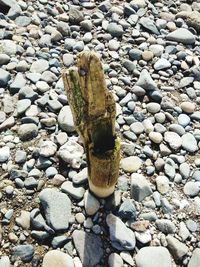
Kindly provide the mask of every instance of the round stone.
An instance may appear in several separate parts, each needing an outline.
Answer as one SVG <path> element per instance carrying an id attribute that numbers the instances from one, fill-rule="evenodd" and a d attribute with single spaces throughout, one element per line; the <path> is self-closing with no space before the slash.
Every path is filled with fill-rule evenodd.
<path id="1" fill-rule="evenodd" d="M 141 159 L 139 157 L 135 156 L 129 156 L 131 157 L 123 158 L 121 161 L 121 168 L 126 172 L 131 172 L 129 173 L 136 172 L 141 167 L 142 163 Z"/>
<path id="2" fill-rule="evenodd" d="M 144 51 L 142 54 L 142 56 L 143 60 L 148 61 L 150 61 L 153 57 L 153 52 L 151 51 Z"/>
<path id="3" fill-rule="evenodd" d="M 191 102 L 189 102 L 185 101 L 187 102 L 182 102 L 180 106 L 183 111 L 183 112 L 188 113 L 193 113 L 195 110 L 195 104 Z"/>
<path id="4" fill-rule="evenodd" d="M 159 144 L 163 141 L 163 137 L 161 133 L 157 132 L 150 132 L 149 135 L 149 139 L 153 142 L 157 144 Z"/>
<path id="5" fill-rule="evenodd" d="M 156 178 L 156 182 L 157 190 L 162 194 L 164 194 L 168 192 L 169 190 L 169 179 L 165 176 L 159 176 Z"/>
<path id="6" fill-rule="evenodd" d="M 74 267 L 73 259 L 69 255 L 58 250 L 51 250 L 46 253 L 43 260 L 42 267 L 53 267 L 57 266 L 66 267 Z"/>
<path id="7" fill-rule="evenodd" d="M 151 102 L 153 103 L 148 103 L 146 107 L 148 112 L 152 113 L 153 114 L 158 113 L 160 110 L 160 104 L 156 103 Z"/>
<path id="8" fill-rule="evenodd" d="M 192 197 L 197 196 L 200 191 L 200 186 L 198 182 L 194 182 L 190 181 L 186 183 L 183 190 L 185 194 Z"/>

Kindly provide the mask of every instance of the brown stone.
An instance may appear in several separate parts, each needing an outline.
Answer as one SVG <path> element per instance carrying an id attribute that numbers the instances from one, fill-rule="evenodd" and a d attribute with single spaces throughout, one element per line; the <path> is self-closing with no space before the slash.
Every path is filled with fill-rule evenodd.
<path id="1" fill-rule="evenodd" d="M 131 228 L 136 231 L 141 232 L 142 232 L 146 231 L 149 226 L 149 221 L 145 220 L 143 221 L 137 221 L 131 224 Z"/>

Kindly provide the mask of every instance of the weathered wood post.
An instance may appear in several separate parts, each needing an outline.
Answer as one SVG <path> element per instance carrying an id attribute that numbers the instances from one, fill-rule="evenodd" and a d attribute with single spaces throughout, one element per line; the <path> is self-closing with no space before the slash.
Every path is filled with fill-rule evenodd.
<path id="1" fill-rule="evenodd" d="M 120 155 L 120 141 L 115 132 L 115 119 L 116 113 L 115 102 L 111 93 L 107 89 L 102 66 L 100 60 L 94 52 L 87 52 L 89 51 L 78 54 L 77 59 L 77 67 L 72 67 L 68 70 L 65 70 L 62 75 L 65 89 L 67 93 L 69 103 L 72 111 L 74 122 L 78 132 L 82 139 L 86 151 L 88 166 L 88 171 L 89 187 L 92 192 L 99 197 L 107 197 L 113 193 L 118 178 Z"/>

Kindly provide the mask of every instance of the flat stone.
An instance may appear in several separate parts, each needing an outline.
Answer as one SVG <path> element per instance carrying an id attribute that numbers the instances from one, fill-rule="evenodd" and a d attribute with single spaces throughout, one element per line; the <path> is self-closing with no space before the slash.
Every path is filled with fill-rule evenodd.
<path id="1" fill-rule="evenodd" d="M 155 34 L 158 35 L 159 35 L 159 32 L 156 26 L 154 21 L 147 17 L 142 17 L 139 21 L 139 22 L 144 28 L 150 32 Z"/>
<path id="2" fill-rule="evenodd" d="M 154 69 L 157 70 L 161 70 L 166 69 L 171 67 L 171 64 L 167 59 L 163 58 L 159 58 L 161 59 L 158 59 L 154 65 Z"/>
<path id="3" fill-rule="evenodd" d="M 135 199 L 135 200 L 140 202 L 141 201 L 146 197 L 151 195 L 153 193 L 149 183 L 145 177 L 142 174 L 134 173 L 131 176 L 131 198 Z"/>
<path id="4" fill-rule="evenodd" d="M 180 28 L 168 34 L 166 37 L 167 40 L 178 42 L 185 44 L 193 44 L 195 41 L 195 37 L 189 30 L 182 28 Z"/>
<path id="5" fill-rule="evenodd" d="M 176 232 L 176 228 L 174 224 L 174 223 L 167 219 L 160 219 L 156 220 L 156 226 L 159 230 L 160 231 L 165 234 L 172 234 Z"/>
<path id="6" fill-rule="evenodd" d="M 37 125 L 36 125 L 32 123 L 27 123 L 29 124 L 24 124 L 20 125 L 19 130 L 18 128 L 18 132 L 19 138 L 23 141 L 27 141 L 31 139 L 32 139 L 37 136 L 38 132 L 38 128 Z"/>
<path id="7" fill-rule="evenodd" d="M 123 35 L 124 31 L 122 26 L 114 22 L 112 22 L 108 24 L 107 31 L 114 37 L 121 37 Z"/>
<path id="8" fill-rule="evenodd" d="M 22 100 L 18 100 L 17 105 L 17 111 L 18 115 L 20 115 L 24 113 L 31 105 L 31 101 L 28 99 L 20 99 Z"/>
<path id="9" fill-rule="evenodd" d="M 149 112 L 153 114 L 155 114 L 159 112 L 161 107 L 160 108 L 160 104 L 152 102 L 150 103 L 148 103 L 146 107 L 148 112 Z"/>
<path id="10" fill-rule="evenodd" d="M 46 253 L 43 259 L 42 266 L 43 267 L 74 267 L 74 265 L 72 257 L 65 253 L 58 250 L 51 250 Z"/>
<path id="11" fill-rule="evenodd" d="M 30 262 L 32 260 L 34 252 L 34 247 L 31 245 L 17 245 L 12 248 L 12 252 L 11 254 L 14 259 L 17 259 L 19 257 L 22 261 L 26 263 L 26 262 Z"/>
<path id="12" fill-rule="evenodd" d="M 30 212 L 23 210 L 21 210 L 21 212 L 20 216 L 16 218 L 16 221 L 17 225 L 21 226 L 23 228 L 21 229 L 26 229 L 26 230 L 30 228 Z"/>
<path id="13" fill-rule="evenodd" d="M 182 140 L 180 136 L 177 133 L 173 132 L 168 132 L 168 131 L 164 133 L 164 139 L 169 145 L 172 149 L 176 150 L 180 148 L 182 144 Z"/>
<path id="14" fill-rule="evenodd" d="M 136 209 L 134 204 L 132 200 L 128 199 L 125 199 L 121 205 L 119 209 L 118 214 L 119 217 L 124 220 L 135 219 L 136 217 Z"/>
<path id="15" fill-rule="evenodd" d="M 149 133 L 149 139 L 156 144 L 160 144 L 163 140 L 163 138 L 162 134 L 158 132 L 153 132 L 153 131 Z"/>
<path id="16" fill-rule="evenodd" d="M 181 242 L 177 239 L 170 235 L 169 234 L 166 238 L 167 244 L 167 246 L 169 250 L 173 256 L 175 260 L 180 260 L 182 259 L 184 255 L 186 255 L 189 249 L 188 248 L 185 244 Z"/>
<path id="17" fill-rule="evenodd" d="M 108 214 L 106 218 L 107 226 L 108 224 L 109 229 L 111 244 L 113 247 L 121 251 L 124 250 L 133 250 L 135 246 L 135 237 L 134 232 L 130 229 L 126 227 L 126 226 L 119 218 L 112 214 Z"/>
<path id="18" fill-rule="evenodd" d="M 84 205 L 87 215 L 91 216 L 95 214 L 99 209 L 100 208 L 100 204 L 98 200 L 87 190 L 84 195 Z"/>
<path id="19" fill-rule="evenodd" d="M 71 132 L 70 133 L 75 131 L 75 127 L 73 119 L 71 110 L 69 106 L 64 106 L 60 111 L 58 117 L 58 123 L 61 129 L 67 132 Z"/>
<path id="20" fill-rule="evenodd" d="M 196 139 L 195 139 L 194 135 L 191 134 L 191 133 L 187 133 L 185 134 L 181 137 L 182 139 L 182 145 L 183 149 L 184 149 L 188 152 L 194 153 L 194 152 L 198 150 L 198 147 Z"/>
<path id="21" fill-rule="evenodd" d="M 193 113 L 195 110 L 195 104 L 194 103 L 185 101 L 186 102 L 182 102 L 180 106 L 183 111 L 183 112 L 188 113 Z"/>
<path id="22" fill-rule="evenodd" d="M 79 187 L 74 186 L 72 182 L 71 181 L 68 181 L 64 182 L 61 186 L 61 190 L 65 193 L 69 194 L 71 196 L 75 199 L 79 200 L 83 198 L 85 191 L 85 189 L 84 188 L 79 186 Z"/>
<path id="23" fill-rule="evenodd" d="M 33 73 L 42 73 L 47 70 L 48 70 L 49 66 L 49 65 L 48 61 L 43 59 L 39 59 L 39 60 L 33 62 L 31 66 L 30 71 Z"/>
<path id="24" fill-rule="evenodd" d="M 71 215 L 71 202 L 67 195 L 58 191 L 59 190 L 47 188 L 41 191 L 39 195 L 39 198 L 41 202 L 42 207 L 44 211 L 45 217 L 48 224 L 52 228 L 57 231 L 62 230 L 67 230 L 69 225 L 69 219 Z"/>
<path id="25" fill-rule="evenodd" d="M 161 267 L 159 266 L 166 267 L 172 267 L 172 262 L 170 254 L 168 250 L 164 247 L 144 247 L 140 249 L 135 258 L 136 264 L 137 267 Z"/>
<path id="26" fill-rule="evenodd" d="M 102 259 L 104 254 L 103 249 L 103 245 L 100 237 L 94 234 L 85 232 L 81 230 L 75 230 L 72 235 L 73 240 L 74 244 L 82 263 L 83 267 L 96 267 L 98 263 L 99 264 Z"/>
<path id="27" fill-rule="evenodd" d="M 31 22 L 31 17 L 26 16 L 22 15 L 23 16 L 18 16 L 15 20 L 16 25 L 20 27 L 24 27 L 28 26 Z"/>
<path id="28" fill-rule="evenodd" d="M 131 156 L 126 158 L 121 159 L 121 168 L 126 172 L 131 172 L 129 173 L 136 172 L 141 167 L 142 163 L 142 162 L 139 157 L 135 156 Z"/>

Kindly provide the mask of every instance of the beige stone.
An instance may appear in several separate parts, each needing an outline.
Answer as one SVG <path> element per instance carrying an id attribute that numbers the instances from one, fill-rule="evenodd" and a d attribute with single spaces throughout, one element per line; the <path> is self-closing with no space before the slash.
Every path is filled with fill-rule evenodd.
<path id="1" fill-rule="evenodd" d="M 67 254 L 57 250 L 53 250 L 46 253 L 43 260 L 42 267 L 74 267 L 73 259 Z"/>

